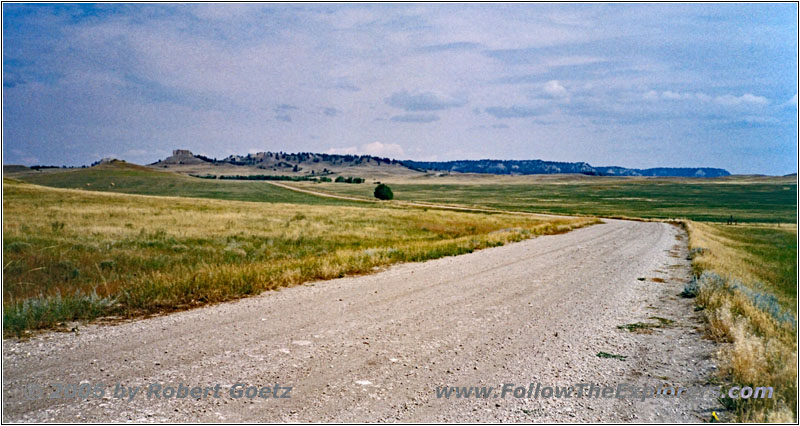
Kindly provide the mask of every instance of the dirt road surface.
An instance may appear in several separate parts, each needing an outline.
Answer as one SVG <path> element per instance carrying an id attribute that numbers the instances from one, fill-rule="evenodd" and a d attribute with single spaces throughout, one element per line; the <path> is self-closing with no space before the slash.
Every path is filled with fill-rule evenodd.
<path id="1" fill-rule="evenodd" d="M 618 421 L 663 422 L 708 420 L 715 403 L 710 399 L 659 398 L 641 402 L 633 399 L 575 398 L 436 398 L 437 386 L 492 386 L 499 391 L 503 384 L 552 386 L 591 383 L 616 387 L 619 383 L 702 386 L 713 370 L 713 344 L 702 337 L 698 314 L 693 311 L 691 301 L 676 297 L 689 275 L 684 231 L 670 224 L 607 220 L 602 224 L 559 235 L 543 237 L 460 256 L 392 267 L 372 275 L 317 282 L 233 302 L 115 325 L 81 325 L 77 333 L 45 333 L 23 341 L 5 339 L 3 347 L 3 421 L 117 421 L 229 422 L 492 421 Z M 55 383 L 75 384 L 106 384 L 105 395 L 74 400 L 41 398 L 27 391 Z M 212 387 L 220 383 L 220 397 L 167 399 L 144 395 L 152 383 L 164 386 Z M 290 398 L 232 398 L 228 390 L 234 384 L 291 387 Z M 635 333 L 617 326 L 639 322 L 654 323 L 653 316 L 675 321 L 667 326 Z M 144 388 L 129 403 L 112 395 L 117 384 Z M 625 360 L 597 357 L 599 352 L 625 356 Z"/>

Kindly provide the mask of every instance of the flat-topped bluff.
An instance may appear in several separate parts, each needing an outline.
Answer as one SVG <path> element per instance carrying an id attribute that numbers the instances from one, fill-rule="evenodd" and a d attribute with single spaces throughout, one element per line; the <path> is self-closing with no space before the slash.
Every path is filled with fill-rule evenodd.
<path id="1" fill-rule="evenodd" d="M 285 176 L 322 176 L 333 175 L 377 177 L 421 174 L 407 167 L 397 160 L 369 155 L 348 155 L 302 152 L 296 153 L 274 152 L 261 152 L 244 155 L 231 155 L 222 159 L 193 154 L 189 150 L 175 149 L 172 156 L 148 165 L 153 168 L 168 169 L 183 173 L 221 175 L 262 175 Z"/>
<path id="2" fill-rule="evenodd" d="M 473 173 L 510 174 L 580 174 L 604 176 L 650 176 L 673 177 L 713 177 L 730 176 L 726 169 L 701 167 L 693 168 L 669 168 L 665 167 L 644 169 L 627 168 L 615 166 L 601 166 L 595 167 L 585 162 L 558 162 L 539 160 L 500 160 L 484 159 L 482 160 L 467 160 L 436 162 L 403 161 L 404 165 L 421 170 L 429 170 L 449 172 Z"/>
<path id="3" fill-rule="evenodd" d="M 255 175 L 282 176 L 305 179 L 323 176 L 354 176 L 378 179 L 382 178 L 423 176 L 430 173 L 441 174 L 543 175 L 572 174 L 595 176 L 627 176 L 708 178 L 730 176 L 729 172 L 725 169 L 704 167 L 674 168 L 665 167 L 642 169 L 613 166 L 593 166 L 585 162 L 562 162 L 539 160 L 498 160 L 494 159 L 441 161 L 424 161 L 402 160 L 369 155 L 336 154 L 303 152 L 293 153 L 265 151 L 243 155 L 233 155 L 220 159 L 194 154 L 188 149 L 175 149 L 171 156 L 147 165 L 148 168 L 172 171 L 185 174 L 212 176 L 251 176 Z M 57 166 L 4 166 L 4 173 L 20 173 L 53 168 Z M 125 163 L 121 160 L 108 158 L 95 162 L 92 166 Z"/>
<path id="4" fill-rule="evenodd" d="M 231 155 L 223 159 L 210 158 L 202 155 L 195 155 L 189 150 L 175 149 L 172 156 L 149 165 L 153 167 L 173 169 L 188 173 L 225 173 L 289 175 L 328 175 L 360 173 L 365 176 L 386 175 L 412 175 L 430 172 L 493 174 L 504 175 L 571 174 L 606 176 L 651 176 L 674 177 L 718 177 L 731 175 L 725 169 L 701 167 L 691 168 L 658 168 L 640 169 L 611 166 L 596 167 L 584 162 L 560 162 L 540 160 L 495 160 L 491 159 L 430 162 L 394 159 L 369 155 L 349 155 L 305 152 L 294 153 L 276 152 L 261 152 L 244 155 Z"/>

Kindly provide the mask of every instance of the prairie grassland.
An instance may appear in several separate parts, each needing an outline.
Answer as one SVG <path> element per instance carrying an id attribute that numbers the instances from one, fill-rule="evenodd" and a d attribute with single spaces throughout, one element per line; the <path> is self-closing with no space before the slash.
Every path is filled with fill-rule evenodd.
<path id="1" fill-rule="evenodd" d="M 69 321 L 112 315 L 124 317 L 157 313 L 236 298 L 309 281 L 365 273 L 396 262 L 417 261 L 465 253 L 538 235 L 560 233 L 596 222 L 595 218 L 558 219 L 521 215 L 488 214 L 434 210 L 229 201 L 211 199 L 130 195 L 44 187 L 5 179 L 4 184 L 3 260 L 4 334 L 21 334 L 26 330 L 49 327 Z"/>
<path id="2" fill-rule="evenodd" d="M 720 342 L 725 342 L 720 352 L 722 378 L 742 386 L 773 386 L 776 398 L 759 400 L 724 400 L 740 422 L 797 422 L 797 346 L 796 321 L 797 251 L 795 226 L 732 226 L 687 222 L 695 272 L 698 276 L 697 304 L 704 309 L 712 336 Z"/>
<path id="3" fill-rule="evenodd" d="M 690 226 L 693 234 L 693 246 L 707 249 L 693 259 L 693 267 L 697 276 L 704 270 L 713 270 L 721 275 L 734 277 L 746 283 L 762 283 L 763 289 L 775 294 L 783 306 L 794 310 L 796 303 L 797 279 L 797 265 L 796 224 L 737 225 L 733 226 L 692 222 Z"/>
<path id="4" fill-rule="evenodd" d="M 84 169 L 54 170 L 39 173 L 31 172 L 11 175 L 23 181 L 52 187 L 146 195 L 157 195 L 208 198 L 241 201 L 253 201 L 321 205 L 369 206 L 372 204 L 314 196 L 281 188 L 264 181 L 239 181 L 229 180 L 225 181 L 202 179 L 165 171 L 160 171 L 145 167 L 122 162 L 117 162 Z"/>
<path id="5" fill-rule="evenodd" d="M 559 214 L 643 218 L 684 218 L 698 221 L 725 222 L 732 214 L 738 222 L 779 223 L 795 222 L 797 209 L 796 198 L 797 184 L 789 178 L 730 178 L 710 179 L 593 177 L 589 176 L 539 176 L 533 177 L 485 177 L 474 182 L 460 183 L 450 178 L 435 179 L 422 183 L 405 179 L 396 183 L 388 181 L 397 200 L 493 208 L 503 210 Z M 343 195 L 371 198 L 374 185 L 346 185 L 331 183 L 290 183 L 294 186 Z"/>
<path id="6" fill-rule="evenodd" d="M 757 223 L 790 223 L 796 220 L 796 183 L 794 178 L 738 176 L 710 179 L 621 177 L 604 177 L 577 175 L 554 175 L 508 176 L 458 174 L 439 178 L 428 174 L 412 178 L 402 176 L 387 178 L 397 200 L 525 212 L 614 217 L 647 218 L 683 218 L 699 221 L 724 222 L 732 215 L 738 222 Z M 24 181 L 47 186 L 148 195 L 167 195 L 235 200 L 360 206 L 369 207 L 375 204 L 321 197 L 288 190 L 260 181 L 226 181 L 202 179 L 125 163 L 114 163 L 83 169 L 22 173 L 13 175 Z M 357 197 L 372 202 L 374 185 L 370 183 L 357 184 L 292 182 L 288 185 L 320 192 Z"/>

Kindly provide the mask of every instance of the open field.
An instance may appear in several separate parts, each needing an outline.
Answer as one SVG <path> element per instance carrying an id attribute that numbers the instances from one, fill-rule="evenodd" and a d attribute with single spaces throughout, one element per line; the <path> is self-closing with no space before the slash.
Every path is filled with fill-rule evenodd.
<path id="1" fill-rule="evenodd" d="M 722 361 L 721 372 L 724 380 L 745 385 L 772 386 L 777 390 L 775 399 L 744 403 L 740 400 L 727 400 L 730 409 L 736 413 L 737 420 L 752 422 L 791 422 L 797 420 L 797 319 L 796 305 L 797 271 L 796 227 L 730 226 L 690 222 L 686 225 L 689 231 L 697 286 L 696 292 L 699 307 L 704 309 L 712 336 L 723 344 L 719 357 Z"/>
<path id="2" fill-rule="evenodd" d="M 386 181 L 392 188 L 396 200 L 479 207 L 513 211 L 575 215 L 646 218 L 683 218 L 700 221 L 725 222 L 732 214 L 738 222 L 759 223 L 796 223 L 796 184 L 794 178 L 749 176 L 708 179 L 664 178 L 627 178 L 572 175 L 500 176 L 463 174 L 440 177 L 395 178 Z M 152 195 L 167 195 L 249 201 L 269 201 L 308 204 L 363 205 L 355 201 L 321 197 L 285 190 L 263 181 L 229 181 L 201 179 L 175 173 L 155 171 L 141 166 L 113 164 L 86 169 L 13 175 L 25 181 L 48 186 Z M 283 182 L 290 186 L 373 201 L 374 184 Z"/>
<path id="3" fill-rule="evenodd" d="M 58 189 L 4 180 L 4 270 L 3 279 L 5 332 L 21 333 L 24 329 L 47 327 L 66 321 L 112 314 L 125 316 L 154 313 L 222 301 L 311 280 L 370 272 L 375 268 L 398 262 L 417 261 L 464 253 L 538 235 L 561 233 L 596 221 L 588 218 L 566 219 L 414 209 L 336 206 L 307 204 L 257 203 L 174 197 L 157 197 Z M 326 199 L 269 186 L 288 199 L 314 199 L 315 204 L 326 204 Z"/>
<path id="4" fill-rule="evenodd" d="M 796 309 L 797 295 L 797 260 L 796 226 L 788 224 L 782 226 L 768 225 L 740 225 L 732 226 L 713 224 L 695 224 L 691 228 L 694 235 L 693 246 L 706 249 L 695 257 L 693 264 L 698 275 L 706 270 L 713 270 L 722 275 L 735 277 L 741 281 L 752 284 L 757 283 L 764 290 L 774 294 L 778 297 L 782 306 L 792 310 Z"/>
<path id="5" fill-rule="evenodd" d="M 146 195 L 157 195 L 208 198 L 227 200 L 290 203 L 295 204 L 369 206 L 369 204 L 313 196 L 283 189 L 262 181 L 225 181 L 201 179 L 170 172 L 164 172 L 141 166 L 124 163 L 114 163 L 83 169 L 52 169 L 45 172 L 32 172 L 10 175 L 23 181 L 52 187 Z"/>
<path id="6" fill-rule="evenodd" d="M 592 215 L 610 217 L 667 218 L 684 218 L 701 221 L 724 222 L 732 215 L 739 222 L 775 223 L 796 221 L 796 183 L 790 178 L 757 178 L 753 177 L 708 179 L 652 178 L 615 178 L 580 176 L 492 177 L 472 176 L 466 178 L 468 183 L 459 183 L 453 178 L 431 179 L 425 183 L 409 180 L 388 181 L 397 200 L 486 207 L 507 210 L 544 213 Z M 341 185 L 326 183 L 291 183 L 292 186 L 357 197 L 371 198 L 374 185 Z"/>

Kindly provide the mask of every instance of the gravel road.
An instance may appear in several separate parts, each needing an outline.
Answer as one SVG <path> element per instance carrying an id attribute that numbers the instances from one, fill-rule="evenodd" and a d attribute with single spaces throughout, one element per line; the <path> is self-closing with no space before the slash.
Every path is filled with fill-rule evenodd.
<path id="1" fill-rule="evenodd" d="M 214 422 L 291 422 L 434 421 L 475 422 L 594 421 L 683 422 L 708 420 L 715 403 L 712 399 L 659 398 L 641 402 L 632 399 L 576 398 L 436 398 L 437 386 L 521 386 L 537 383 L 547 386 L 587 383 L 614 386 L 618 383 L 699 386 L 712 374 L 714 345 L 702 337 L 699 318 L 690 301 L 676 296 L 689 276 L 685 234 L 680 228 L 664 223 L 607 220 L 602 224 L 554 236 L 547 236 L 455 257 L 395 266 L 371 275 L 312 283 L 233 302 L 114 325 L 83 325 L 75 332 L 47 332 L 22 341 L 3 340 L 3 422 L 193 421 Z M 218 399 L 210 388 L 206 398 L 157 398 L 144 395 L 151 384 L 178 388 L 181 382 L 191 388 L 221 385 Z M 52 383 L 106 385 L 103 396 L 78 399 L 40 398 L 53 395 Z M 228 390 L 236 382 L 261 387 L 291 387 L 290 398 L 232 398 Z M 617 328 L 624 324 L 653 321 L 652 316 L 673 320 L 669 325 L 639 333 Z M 113 396 L 116 385 L 143 387 L 130 402 Z M 625 360 L 597 357 L 598 352 L 626 356 Z"/>

